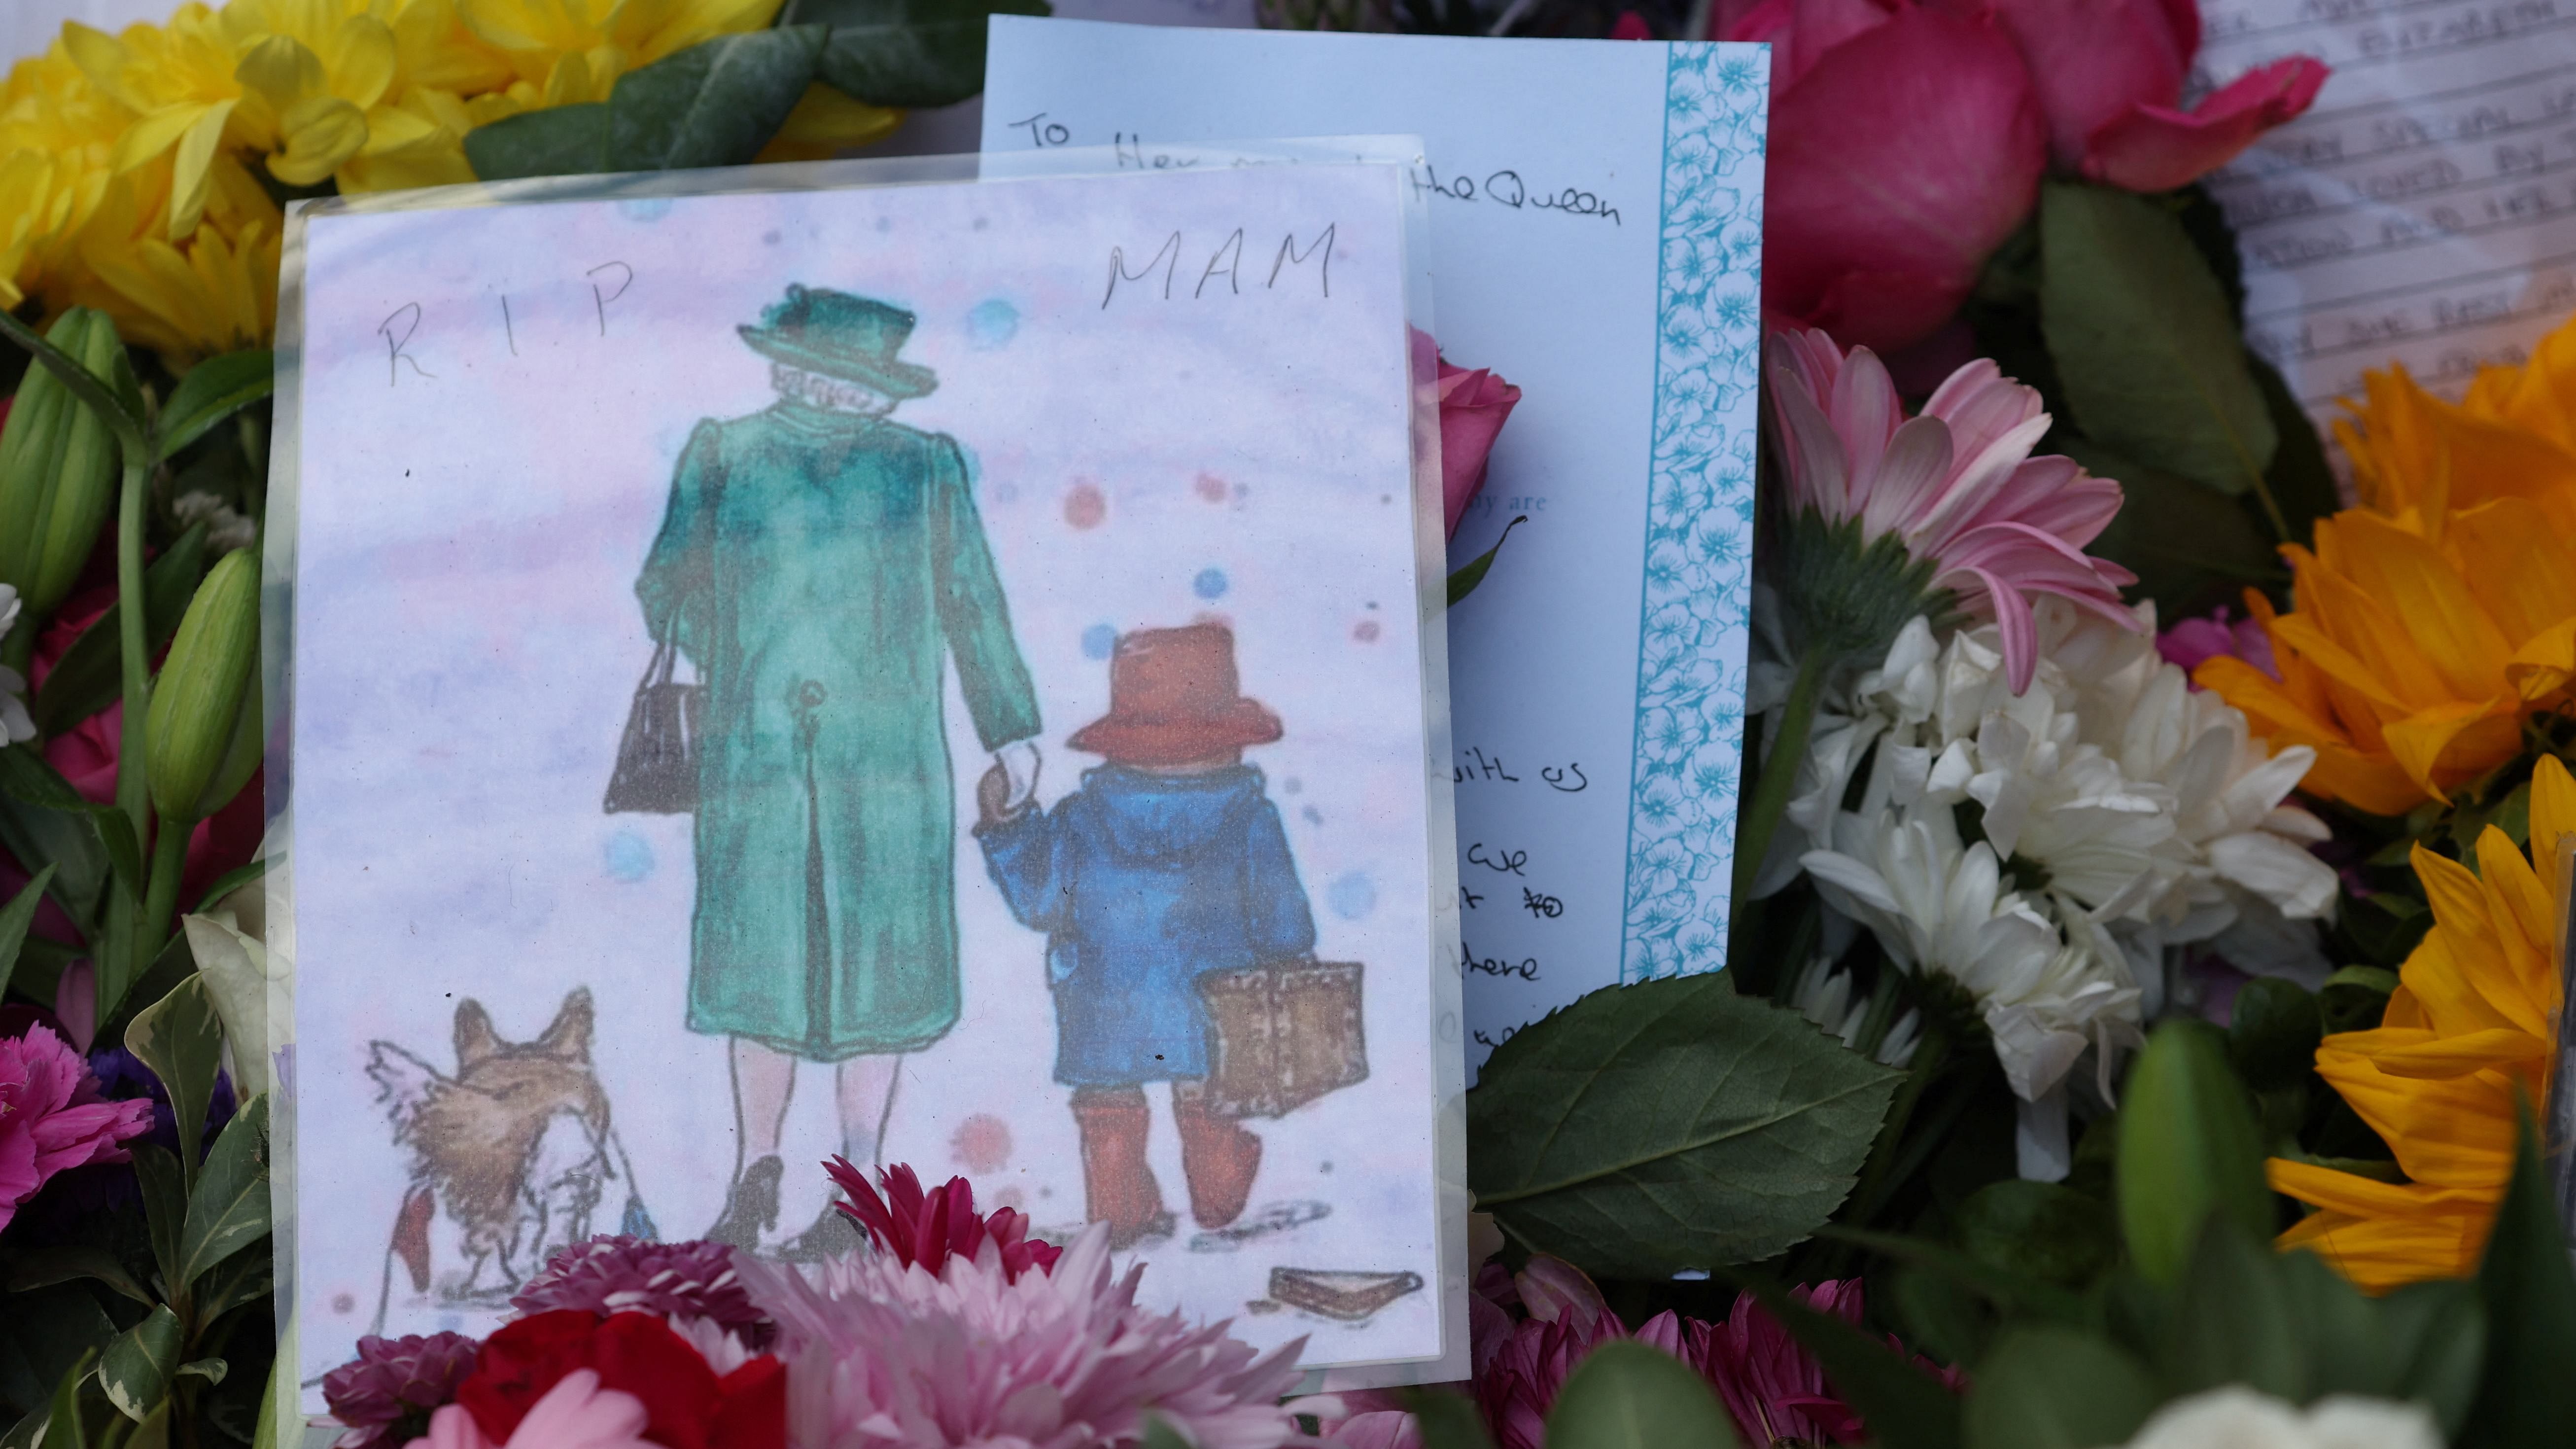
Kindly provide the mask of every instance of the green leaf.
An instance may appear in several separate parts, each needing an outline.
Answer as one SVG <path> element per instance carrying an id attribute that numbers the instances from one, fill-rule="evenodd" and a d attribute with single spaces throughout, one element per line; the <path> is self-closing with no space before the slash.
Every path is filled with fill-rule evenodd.
<path id="1" fill-rule="evenodd" d="M 178 1376 L 193 1376 L 203 1379 L 210 1385 L 219 1385 L 227 1375 L 228 1367 L 227 1361 L 219 1357 L 210 1357 L 190 1361 L 179 1366 L 177 1372 Z"/>
<path id="2" fill-rule="evenodd" d="M 269 1090 L 269 1034 L 268 1012 L 271 990 L 270 960 L 264 943 L 238 929 L 229 911 L 217 917 L 194 915 L 183 918 L 181 926 L 232 1049 L 236 1092 L 246 1098 Z"/>
<path id="3" fill-rule="evenodd" d="M 798 22 L 823 22 L 832 28 L 818 68 L 821 80 L 857 100 L 888 107 L 927 108 L 951 105 L 982 91 L 989 17 L 999 14 L 1043 16 L 1052 12 L 1044 0 L 795 0 L 785 18 Z"/>
<path id="4" fill-rule="evenodd" d="M 1896 1325 L 1909 1343 L 1939 1360 L 1971 1368 L 1983 1357 L 2002 1321 L 1990 1302 L 1940 1271 L 1910 1262 L 1898 1265 L 1887 1280 Z"/>
<path id="5" fill-rule="evenodd" d="M 211 1323 L 230 1310 L 269 1296 L 274 1290 L 273 1255 L 256 1249 L 269 1240 L 263 1239 L 253 1243 L 251 1250 L 238 1254 L 208 1272 L 192 1289 L 196 1317 L 202 1323 Z"/>
<path id="6" fill-rule="evenodd" d="M 2428 932 L 2434 920 L 2425 901 L 2394 892 L 2377 892 L 2347 899 L 2343 903 L 2341 930 L 2369 959 L 2368 964 L 2392 975 Z"/>
<path id="7" fill-rule="evenodd" d="M 130 1419 L 139 1423 L 165 1399 L 183 1346 L 184 1331 L 180 1321 L 168 1304 L 162 1304 L 108 1347 L 102 1357 L 99 1370 L 102 1386 L 111 1404 Z"/>
<path id="8" fill-rule="evenodd" d="M 18 991 L 50 1009 L 54 1008 L 61 974 L 74 962 L 89 959 L 85 950 L 31 934 L 21 942 L 18 964 L 6 984 L 8 989 Z"/>
<path id="9" fill-rule="evenodd" d="M 43 1449 L 88 1449 L 88 1436 L 80 1412 L 80 1388 L 95 1355 L 95 1351 L 84 1351 L 75 1364 L 60 1377 L 54 1393 L 45 1431 L 41 1436 Z"/>
<path id="10" fill-rule="evenodd" d="M 1966 1449 L 2097 1449 L 2126 1443 L 2158 1405 L 2159 1397 L 2144 1366 L 2099 1337 L 2064 1328 L 2048 1327 L 2009 1330 L 1982 1363 L 1968 1394 L 1963 1415 Z"/>
<path id="11" fill-rule="evenodd" d="M 716 36 L 623 75 L 612 90 L 607 133 L 607 169 L 618 172 L 747 165 L 776 133 L 812 81 L 827 31 L 817 24 L 792 26 Z"/>
<path id="12" fill-rule="evenodd" d="M 220 875 L 208 887 L 190 914 L 204 915 L 216 907 L 223 899 L 242 887 L 263 878 L 271 867 L 273 857 L 264 855 Z M 284 854 L 281 850 L 274 859 L 282 859 Z"/>
<path id="13" fill-rule="evenodd" d="M 106 1248 L 85 1243 L 37 1248 L 17 1253 L 8 1262 L 7 1287 L 12 1294 L 86 1278 L 100 1282 L 125 1297 L 149 1307 L 158 1301 L 141 1283 L 137 1282 L 121 1260 Z"/>
<path id="14" fill-rule="evenodd" d="M 1737 1442 L 1728 1414 L 1699 1374 L 1662 1350 L 1635 1341 L 1613 1341 L 1592 1350 L 1565 1381 L 1546 1419 L 1546 1449 L 1735 1449 Z"/>
<path id="15" fill-rule="evenodd" d="M 1492 1055 L 1468 1100 L 1470 1177 L 1480 1206 L 1519 1241 L 1607 1277 L 1645 1277 L 1766 1258 L 1809 1236 L 1847 1196 L 1902 1075 L 1845 1048 L 1794 1012 L 1738 995 L 1722 972 L 1601 989 L 1521 1030 Z"/>
<path id="16" fill-rule="evenodd" d="M 1818 1239 L 1858 1246 L 1903 1263 L 1917 1265 L 1940 1275 L 2018 1317 L 2075 1323 L 2089 1317 L 2084 1298 L 2050 1282 L 1992 1264 L 1927 1239 L 1848 1228 L 1837 1224 L 1818 1229 Z"/>
<path id="17" fill-rule="evenodd" d="M 206 1157 L 203 1173 L 191 1194 L 179 1243 L 179 1277 L 175 1286 L 193 1285 L 208 1270 L 269 1232 L 270 1222 L 269 1185 L 266 1162 L 269 1097 L 264 1093 L 248 1102 L 229 1122 Z"/>
<path id="18" fill-rule="evenodd" d="M 14 316 L 0 310 L 0 334 L 17 343 L 65 384 L 67 389 L 107 423 L 129 460 L 149 459 L 148 431 L 139 388 L 120 351 L 114 377 L 101 379 Z"/>
<path id="19" fill-rule="evenodd" d="M 295 1415 L 292 1401 L 298 1390 L 288 1366 L 295 1361 L 295 1340 L 292 1320 L 281 1334 L 256 1423 L 251 1449 L 278 1449 L 283 1438 L 290 1446 L 303 1443 L 302 1420 Z M 295 1427 L 281 1435 L 281 1422 L 292 1418 Z"/>
<path id="20" fill-rule="evenodd" d="M 199 1149 L 223 1046 L 219 1019 L 203 980 L 191 973 L 160 1000 L 138 1012 L 123 1036 L 127 1049 L 159 1077 L 169 1095 L 173 1107 L 184 1179 L 193 1192 L 199 1176 Z M 171 1283 L 174 1292 L 186 1285 L 184 1276 Z"/>
<path id="21" fill-rule="evenodd" d="M 0 844 L 21 861 L 44 861 L 57 868 L 49 890 L 85 934 L 93 928 L 112 867 L 101 837 L 89 814 L 91 808 L 33 749 L 22 745 L 0 749 Z M 69 806 L 40 803 L 40 799 L 54 799 L 53 785 L 77 803 Z"/>
<path id="22" fill-rule="evenodd" d="M 63 1283 L 12 1293 L 6 1301 L 7 1312 L 0 1315 L 0 1384 L 14 1408 L 41 1409 L 50 1400 L 60 1379 L 77 1365 L 85 1367 L 120 1331 L 103 1310 L 96 1296 L 79 1284 Z"/>
<path id="23" fill-rule="evenodd" d="M 147 1231 L 165 1294 L 176 1296 L 183 1281 L 178 1278 L 179 1239 L 186 1217 L 186 1189 L 177 1159 L 166 1150 L 148 1142 L 130 1147 L 146 1218 Z"/>
<path id="24" fill-rule="evenodd" d="M 1748 1290 L 1817 1361 L 1837 1393 L 1865 1422 L 1879 1449 L 1958 1449 L 1961 1443 L 1961 1401 L 1943 1384 L 1891 1345 L 1836 1315 L 1817 1311 L 1766 1281 L 1721 1271 L 1716 1275 Z"/>
<path id="25" fill-rule="evenodd" d="M 1414 1415 L 1424 1449 L 1494 1449 L 1474 1402 L 1463 1394 L 1432 1389 L 1408 1391 L 1404 1397 L 1405 1406 Z"/>
<path id="26" fill-rule="evenodd" d="M 2249 350 L 2245 357 L 2280 442 L 2267 475 L 2267 482 L 2288 526 L 2287 542 L 2311 544 L 2315 520 L 2341 510 L 2341 496 L 2319 432 L 2276 368 Z"/>
<path id="27" fill-rule="evenodd" d="M 0 983 L 13 980 L 19 954 L 45 889 L 57 869 L 49 863 L 42 868 L 6 907 L 0 907 Z"/>
<path id="28" fill-rule="evenodd" d="M 608 171 L 609 102 L 585 102 L 514 115 L 477 127 L 466 135 L 463 145 L 476 177 L 487 182 L 536 177 L 591 174 Z"/>
<path id="29" fill-rule="evenodd" d="M 2171 209 L 2155 200 L 2111 187 L 2053 181 L 2043 187 L 2039 213 L 2044 264 L 2041 297 L 2041 325 L 2076 423 L 2087 436 L 2118 453 L 2229 495 L 2260 488 L 2278 446 L 2278 435 L 2247 363 L 2239 326 L 2219 285 Z"/>
<path id="30" fill-rule="evenodd" d="M 1956 1216 L 1960 1244 L 1971 1256 L 2014 1277 L 2076 1289 L 2090 1284 L 2117 1261 L 2121 1250 L 2117 1233 L 2101 1200 L 2056 1184 L 2010 1178 L 1982 1187 L 1959 1206 Z"/>
<path id="31" fill-rule="evenodd" d="M 274 385 L 273 355 L 265 349 L 229 353 L 200 362 L 177 384 L 160 413 L 158 457 L 168 459 L 237 411 L 270 395 Z"/>
<path id="32" fill-rule="evenodd" d="M 2137 1060 L 2122 1094 L 2115 1183 L 2120 1222 L 2131 1259 L 2148 1282 L 2169 1285 L 2179 1282 L 2210 1214 L 2223 1214 L 2257 1237 L 2268 1237 L 2274 1216 L 2257 1125 L 2243 1087 L 2229 1067 L 2215 1030 L 2198 1021 L 2172 1020 L 2155 1029 Z"/>
<path id="33" fill-rule="evenodd" d="M 1190 1441 L 1175 1429 L 1164 1416 L 1149 1413 L 1146 1417 L 1142 1449 L 1192 1449 Z"/>
<path id="34" fill-rule="evenodd" d="M 2243 1383 L 2274 1397 L 2303 1402 L 2308 1394 L 2306 1366 L 2299 1333 L 2304 1326 L 2295 1319 L 2279 1263 L 2267 1246 L 2225 1215 L 2211 1214 L 2182 1282 L 2166 1332 L 2162 1368 L 2167 1387 L 2179 1396 L 2196 1393 L 2228 1383 Z"/>
<path id="35" fill-rule="evenodd" d="M 2244 983 L 2235 999 L 2227 1032 L 2229 1058 L 2248 1086 L 2260 1092 L 2285 1087 L 2304 1080 L 2313 1069 L 2317 1047 L 2324 1033 L 2324 1020 L 2316 998 L 2293 982 L 2277 978 L 2256 977 Z"/>
<path id="36" fill-rule="evenodd" d="M 2473 1281 L 2437 1280 L 2398 1287 L 2375 1302 L 2398 1374 L 2393 1390 L 2384 1396 L 2423 1402 L 2430 1407 L 2449 1442 L 2457 1443 L 2474 1404 L 2484 1364 L 2489 1329 L 2483 1304 Z"/>
<path id="37" fill-rule="evenodd" d="M 117 1449 L 169 1449 L 169 1429 L 173 1400 L 166 1396 L 156 1404 Z"/>
<path id="38" fill-rule="evenodd" d="M 135 1014 L 161 1000 L 196 970 L 185 932 L 175 932 L 141 974 L 117 1001 L 101 1000 L 102 1013 L 98 1040 L 120 1041 Z"/>
<path id="39" fill-rule="evenodd" d="M 1484 580 L 1500 550 L 1514 528 L 1527 520 L 1525 515 L 1518 515 L 1509 522 L 1492 547 L 1449 575 L 1447 583 L 1447 603 L 1453 607 L 1475 590 Z"/>
<path id="40" fill-rule="evenodd" d="M 2240 610 L 2243 587 L 2286 579 L 2287 573 L 2263 527 L 2242 503 L 2077 436 L 2062 436 L 2053 443 L 2092 474 L 2119 482 L 2125 504 L 2088 550 L 2123 565 L 2139 576 L 2130 595 L 2154 601 L 2160 621 L 2170 623 L 2224 605 Z"/>
<path id="41" fill-rule="evenodd" d="M 41 735 L 51 739 L 117 701 L 121 687 L 120 606 L 113 605 L 80 633 L 46 677 L 31 703 L 31 715 Z M 172 637 L 204 572 L 205 526 L 199 523 L 188 528 L 150 564 L 145 579 L 148 644 L 156 651 Z"/>
<path id="42" fill-rule="evenodd" d="M 2576 1420 L 2576 1306 L 2576 1272 L 2571 1272 L 2566 1229 L 2558 1214 L 2528 1109 L 2519 1117 L 2516 1165 L 2499 1208 L 2477 1277 L 2487 1311 L 2489 1341 L 2479 1391 L 2467 1426 L 2456 1442 L 2484 1449 L 2533 1449 L 2565 1445 L 2569 1428 Z"/>

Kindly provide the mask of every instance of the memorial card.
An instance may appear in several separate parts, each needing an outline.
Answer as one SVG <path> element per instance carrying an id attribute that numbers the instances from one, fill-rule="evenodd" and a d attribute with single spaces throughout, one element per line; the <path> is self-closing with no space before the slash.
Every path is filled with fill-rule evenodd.
<path id="1" fill-rule="evenodd" d="M 1042 155 L 1053 146 L 1107 146 L 1136 170 L 1187 165 L 1186 145 L 1244 137 L 1396 132 L 1422 136 L 1426 153 L 1409 180 L 1430 206 L 1441 349 L 1455 366 L 1491 369 L 1523 391 L 1450 549 L 1460 568 L 1510 536 L 1482 583 L 1449 615 L 1462 950 L 1472 1065 L 1525 1024 L 1602 986 L 1720 969 L 1727 958 L 1747 658 L 1760 329 L 1758 294 L 1769 52 L 1763 46 L 1200 30 L 995 16 L 988 55 L 983 144 L 988 156 Z"/>
<path id="2" fill-rule="evenodd" d="M 1059 1243 L 1095 1228 L 1145 1272 L 1141 1297 L 1324 1366 L 1432 1359 L 1464 1338 L 1461 1118 L 1436 479 L 1420 490 L 1430 394 L 1410 331 L 1420 205 L 1397 164 L 1314 164 L 851 187 L 846 166 L 674 182 L 546 183 L 305 209 L 290 250 L 292 533 L 271 546 L 272 583 L 291 583 L 294 1281 L 306 1391 L 366 1333 L 488 1332 L 550 1253 L 601 1231 L 712 1240 L 807 1265 L 862 1241 L 828 1200 L 827 1157 L 958 1175 Z"/>

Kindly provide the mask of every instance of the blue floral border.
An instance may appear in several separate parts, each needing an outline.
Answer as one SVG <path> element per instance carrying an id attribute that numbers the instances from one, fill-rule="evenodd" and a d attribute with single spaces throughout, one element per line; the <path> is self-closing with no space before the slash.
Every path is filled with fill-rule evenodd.
<path id="1" fill-rule="evenodd" d="M 1657 388 L 1646 535 L 1621 980 L 1629 982 L 1715 970 L 1726 964 L 1749 623 L 1760 335 L 1759 272 L 1769 55 L 1766 47 L 1680 43 L 1669 48 L 1661 219 Z"/>

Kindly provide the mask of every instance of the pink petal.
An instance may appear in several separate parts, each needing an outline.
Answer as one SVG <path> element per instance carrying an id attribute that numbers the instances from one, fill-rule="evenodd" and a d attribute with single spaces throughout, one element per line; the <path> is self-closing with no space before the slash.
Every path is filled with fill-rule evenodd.
<path id="1" fill-rule="evenodd" d="M 1995 0 L 1995 11 L 2027 62 L 2047 120 L 2052 158 L 2058 167 L 2072 170 L 2085 154 L 2088 140 L 2109 121 L 2143 105 L 2173 105 L 2179 97 L 2197 45 L 2197 18 L 2184 16 L 2191 0 Z"/>
<path id="2" fill-rule="evenodd" d="M 74 1049 L 86 1054 L 96 1034 L 96 980 L 94 968 L 88 960 L 73 962 L 65 969 L 56 986 L 55 1013 L 62 1023 Z"/>
<path id="3" fill-rule="evenodd" d="M 1850 495 L 1851 472 L 1842 440 L 1817 398 L 1810 394 L 1797 374 L 1779 368 L 1773 395 L 1786 451 L 1793 501 L 1815 508 L 1828 519 L 1847 518 L 1853 510 Z"/>
<path id="4" fill-rule="evenodd" d="M 1842 343 L 1891 350 L 1926 337 L 1956 312 L 1988 254 L 2030 213 L 2047 157 L 2044 123 L 2027 69 L 2009 38 L 1991 20 L 1908 6 L 1826 52 L 1775 95 L 1765 183 L 1764 303 L 1773 313 L 1825 327 Z"/>
<path id="5" fill-rule="evenodd" d="M 2035 624 L 2028 600 L 1999 576 L 1981 567 L 1965 570 L 1984 591 L 1983 605 L 1997 623 L 2010 688 L 2016 696 L 2026 692 L 2035 674 L 2036 658 Z M 1967 589 L 1958 590 L 1963 605 L 1969 605 L 1973 594 Z"/>
<path id="6" fill-rule="evenodd" d="M 2265 131 L 2305 113 L 2328 76 L 2328 67 L 2312 57 L 2295 56 L 2252 70 L 2203 100 L 2196 110 L 2187 114 L 2163 106 L 2142 104 L 2105 122 L 2092 136 L 2080 168 L 2087 177 L 2136 191 L 2161 191 L 2185 185 L 2237 156 Z"/>
<path id="7" fill-rule="evenodd" d="M 2053 535 L 2078 549 L 2096 539 L 2122 506 L 2123 492 L 2116 481 L 2083 473 L 2074 461 L 2057 454 L 2026 460 L 2009 477 L 1989 505 L 1992 516 L 2018 521 Z"/>
<path id="8" fill-rule="evenodd" d="M 1951 440 L 1947 426 L 1939 418 L 1919 417 L 1907 421 L 1895 432 L 1861 509 L 1863 537 L 1873 539 L 1887 532 L 1908 532 L 1915 516 L 1937 496 L 1951 466 Z"/>
<path id="9" fill-rule="evenodd" d="M 1954 454 L 1962 458 L 1976 458 L 1997 439 L 2042 412 L 2039 392 L 2003 375 L 1991 359 L 1977 358 L 1956 369 L 1938 386 L 1922 410 L 1924 415 L 1941 418 L 1950 428 Z"/>
<path id="10" fill-rule="evenodd" d="M 1848 352 L 1827 407 L 1835 432 L 1842 442 L 1853 485 L 1853 506 L 1865 507 L 1881 457 L 1906 414 L 1883 364 L 1864 346 Z"/>

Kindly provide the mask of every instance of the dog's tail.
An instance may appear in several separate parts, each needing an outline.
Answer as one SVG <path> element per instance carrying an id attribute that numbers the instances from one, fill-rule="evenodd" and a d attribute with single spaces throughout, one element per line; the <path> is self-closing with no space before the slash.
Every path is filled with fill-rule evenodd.
<path id="1" fill-rule="evenodd" d="M 366 1073 L 378 1086 L 377 1104 L 384 1109 L 393 1126 L 397 1143 L 408 1143 L 421 1111 L 441 1087 L 452 1086 L 452 1081 L 420 1057 L 391 1042 L 379 1039 L 369 1043 L 369 1058 Z"/>

